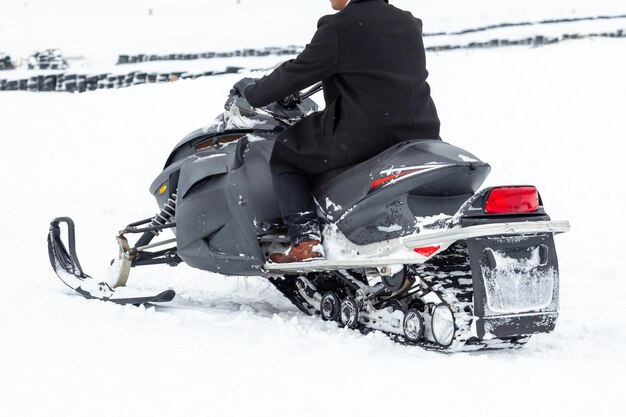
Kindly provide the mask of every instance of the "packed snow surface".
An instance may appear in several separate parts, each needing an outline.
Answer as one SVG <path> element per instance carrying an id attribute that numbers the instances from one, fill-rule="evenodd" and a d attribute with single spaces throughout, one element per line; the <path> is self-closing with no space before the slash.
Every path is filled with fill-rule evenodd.
<path id="1" fill-rule="evenodd" d="M 146 189 L 161 170 L 170 150 L 185 134 L 207 124 L 221 112 L 231 85 L 246 73 L 80 94 L 0 92 L 0 149 L 4 195 L 0 247 L 4 262 L 0 300 L 0 416 L 317 416 L 322 415 L 617 416 L 626 404 L 622 389 L 626 366 L 626 334 L 624 322 L 623 211 L 626 201 L 623 183 L 623 140 L 626 129 L 626 39 L 594 39 L 537 48 L 518 47 L 428 54 L 429 80 L 442 122 L 442 138 L 490 163 L 493 170 L 485 185 L 535 184 L 552 219 L 572 221 L 572 232 L 556 237 L 560 272 L 561 314 L 554 333 L 534 336 L 524 350 L 447 356 L 394 344 L 381 333 L 362 335 L 302 314 L 262 279 L 217 276 L 183 266 L 173 269 L 166 266 L 133 270 L 129 282 L 137 287 L 158 290 L 174 287 L 179 295 L 169 306 L 140 308 L 85 300 L 63 285 L 50 269 L 45 239 L 49 221 L 56 216 L 71 215 L 77 224 L 78 255 L 87 274 L 101 275 L 117 252 L 115 233 L 130 222 L 153 215 L 158 208 Z M 327 1 L 190 0 L 84 1 L 7 0 L 0 2 L 0 50 L 22 58 L 36 50 L 59 46 L 69 55 L 85 57 L 85 66 L 108 65 L 117 53 L 223 50 L 250 47 L 307 43 L 319 16 L 330 12 Z M 423 18 L 426 32 L 449 31 L 505 21 L 626 13 L 623 1 L 476 1 L 446 0 L 431 2 L 391 1 Z M 265 68 L 281 61 L 276 57 L 259 63 Z"/>

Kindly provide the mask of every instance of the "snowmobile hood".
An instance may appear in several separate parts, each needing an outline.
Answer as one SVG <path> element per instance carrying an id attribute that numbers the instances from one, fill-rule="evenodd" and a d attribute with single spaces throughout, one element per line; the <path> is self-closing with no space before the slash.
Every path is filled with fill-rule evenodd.
<path id="1" fill-rule="evenodd" d="M 227 101 L 226 111 L 219 116 L 210 124 L 206 126 L 195 130 L 187 135 L 178 143 L 170 154 L 164 167 L 165 169 L 174 162 L 182 157 L 186 157 L 193 153 L 190 148 L 203 141 L 222 134 L 231 133 L 239 133 L 243 134 L 255 131 L 260 132 L 277 132 L 283 130 L 286 126 L 269 114 L 258 109 L 252 109 L 247 102 L 240 102 L 241 99 L 236 99 L 232 103 Z M 191 151 L 185 153 L 185 149 Z"/>

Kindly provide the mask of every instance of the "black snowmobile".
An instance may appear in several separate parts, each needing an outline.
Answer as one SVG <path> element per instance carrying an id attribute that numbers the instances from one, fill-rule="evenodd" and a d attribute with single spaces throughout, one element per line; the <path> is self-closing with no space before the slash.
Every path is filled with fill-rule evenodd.
<path id="1" fill-rule="evenodd" d="M 478 191 L 491 168 L 469 152 L 439 140 L 410 140 L 396 145 L 367 161 L 330 172 L 317 178 L 313 186 L 323 230 L 326 259 L 292 264 L 268 263 L 269 254 L 290 246 L 272 186 L 268 162 L 277 133 L 318 109 L 310 96 L 321 89 L 321 85 L 261 109 L 252 108 L 242 97 L 231 94 L 225 105 L 226 111 L 209 126 L 190 133 L 174 149 L 149 189 L 162 211 L 155 216 L 131 224 L 118 234 L 119 256 L 111 262 L 108 275 L 97 280 L 84 273 L 76 255 L 73 221 L 66 217 L 55 219 L 51 224 L 48 242 L 51 265 L 64 283 L 86 297 L 126 304 L 160 303 L 173 300 L 174 290 L 152 293 L 126 286 L 131 267 L 159 264 L 177 265 L 183 262 L 195 268 L 231 276 L 264 276 L 302 311 L 353 329 L 383 331 L 397 341 L 449 352 L 520 347 L 535 333 L 553 331 L 558 316 L 559 296 L 559 273 L 553 234 L 569 231 L 568 221 L 551 221 L 534 186 L 489 187 Z M 156 236 L 169 229 L 175 237 L 154 242 Z M 61 241 L 61 224 L 67 224 L 68 246 Z M 130 235 L 139 236 L 132 246 L 128 239 Z"/>

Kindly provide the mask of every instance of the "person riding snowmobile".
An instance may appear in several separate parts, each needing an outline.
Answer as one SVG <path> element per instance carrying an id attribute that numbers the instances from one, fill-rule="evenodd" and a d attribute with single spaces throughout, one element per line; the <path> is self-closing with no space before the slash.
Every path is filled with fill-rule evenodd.
<path id="1" fill-rule="evenodd" d="M 312 177 L 367 160 L 395 144 L 409 140 L 439 138 L 440 123 L 428 83 L 422 32 L 422 22 L 410 13 L 390 5 L 387 0 L 331 0 L 331 5 L 338 13 L 322 17 L 318 23 L 318 29 L 311 41 L 296 58 L 284 63 L 262 79 L 243 78 L 233 88 L 254 107 L 262 107 L 285 98 L 322 80 L 326 106 L 325 110 L 311 114 L 281 133 L 277 138 L 270 161 L 273 182 L 280 208 L 292 245 L 286 253 L 273 253 L 269 259 L 276 263 L 295 262 L 323 258 L 319 220 L 309 181 Z"/>
<path id="2" fill-rule="evenodd" d="M 149 189 L 160 210 L 156 215 L 127 224 L 117 235 L 118 250 L 105 275 L 94 278 L 84 272 L 77 256 L 74 220 L 65 216 L 52 219 L 47 239 L 50 264 L 61 281 L 84 298 L 129 305 L 158 305 L 174 300 L 175 290 L 127 286 L 131 268 L 153 265 L 185 265 L 225 277 L 262 276 L 302 312 L 361 332 L 381 331 L 397 342 L 450 353 L 522 347 L 533 334 L 553 332 L 559 315 L 559 271 L 554 235 L 570 231 L 569 222 L 552 220 L 546 212 L 540 194 L 534 186 L 505 185 L 481 188 L 492 167 L 470 152 L 437 139 L 440 124 L 427 86 L 420 21 L 380 0 L 355 0 L 348 6 L 339 0 L 340 13 L 321 19 L 318 33 L 302 54 L 260 81 L 244 80 L 235 87 L 244 97 L 232 91 L 215 123 L 189 133 L 174 147 Z M 327 231 L 336 231 L 331 242 L 323 242 L 330 259 L 320 260 L 322 253 L 319 225 L 308 183 L 309 177 Z M 321 79 L 326 89 L 326 110 L 320 113 L 311 95 L 320 90 L 319 84 L 301 93 L 293 93 Z M 289 246 L 279 227 L 281 208 L 295 245 L 286 254 L 273 253 Z M 175 237 L 157 237 L 168 229 Z"/>

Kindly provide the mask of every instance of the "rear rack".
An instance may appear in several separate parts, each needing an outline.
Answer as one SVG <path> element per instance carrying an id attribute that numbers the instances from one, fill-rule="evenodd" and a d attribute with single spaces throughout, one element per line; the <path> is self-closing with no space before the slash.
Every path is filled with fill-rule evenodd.
<path id="1" fill-rule="evenodd" d="M 439 230 L 427 233 L 423 233 L 418 236 L 403 239 L 403 244 L 408 248 L 421 247 L 429 245 L 481 237 L 492 236 L 533 234 L 540 233 L 564 233 L 569 231 L 571 227 L 569 221 L 525 221 L 523 222 L 510 222 L 479 225 L 449 230 Z"/>

